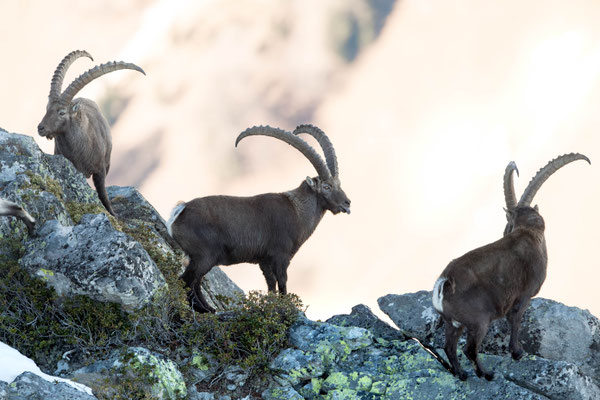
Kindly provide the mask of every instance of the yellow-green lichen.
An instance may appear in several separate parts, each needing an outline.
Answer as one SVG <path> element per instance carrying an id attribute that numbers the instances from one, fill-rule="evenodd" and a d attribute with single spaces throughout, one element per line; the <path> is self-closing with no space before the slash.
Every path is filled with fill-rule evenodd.
<path id="1" fill-rule="evenodd" d="M 54 195 L 58 200 L 62 201 L 64 196 L 62 189 L 58 181 L 52 178 L 48 177 L 43 177 L 34 173 L 32 170 L 27 170 L 23 173 L 29 178 L 29 185 L 21 185 L 21 189 L 31 188 L 36 189 L 40 191 L 45 191 L 50 193 Z"/>

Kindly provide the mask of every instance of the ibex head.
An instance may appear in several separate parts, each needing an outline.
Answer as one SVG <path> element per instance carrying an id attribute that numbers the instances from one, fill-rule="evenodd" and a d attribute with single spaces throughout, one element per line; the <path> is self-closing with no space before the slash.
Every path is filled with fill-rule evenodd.
<path id="1" fill-rule="evenodd" d="M 276 138 L 285 142 L 297 149 L 308 159 L 315 168 L 319 177 L 307 177 L 306 182 L 311 189 L 316 193 L 324 204 L 324 208 L 330 210 L 334 215 L 343 212 L 350 214 L 350 200 L 342 189 L 338 173 L 338 166 L 335 151 L 330 141 L 323 131 L 316 127 L 311 125 L 300 125 L 295 129 L 293 133 L 280 129 L 267 126 L 261 126 L 249 128 L 240 134 L 235 142 L 236 146 L 244 137 L 257 135 L 270 136 Z M 325 163 L 323 160 L 309 144 L 296 135 L 307 133 L 314 137 L 318 142 L 322 148 L 327 162 Z"/>
<path id="2" fill-rule="evenodd" d="M 552 174 L 565 165 L 577 160 L 584 160 L 591 164 L 590 160 L 584 155 L 577 153 L 569 153 L 558 157 L 552 160 L 537 172 L 524 191 L 519 201 L 517 203 L 514 187 L 513 177 L 512 173 L 515 171 L 519 174 L 516 164 L 512 161 L 507 165 L 504 176 L 504 193 L 506 205 L 506 211 L 507 223 L 504 232 L 505 236 L 513 230 L 515 226 L 515 219 L 518 215 L 515 210 L 522 207 L 530 207 L 534 197 L 543 184 Z M 537 213 L 537 206 L 533 207 Z"/>
<path id="3" fill-rule="evenodd" d="M 77 59 L 81 57 L 87 57 L 93 60 L 92 56 L 88 52 L 81 50 L 77 50 L 68 54 L 59 64 L 56 69 L 52 78 L 46 113 L 38 126 L 38 132 L 40 136 L 50 139 L 65 131 L 67 126 L 67 122 L 72 118 L 77 117 L 80 111 L 80 104 L 72 101 L 74 97 L 82 88 L 95 79 L 110 72 L 123 69 L 130 69 L 139 71 L 145 75 L 145 72 L 141 68 L 134 64 L 122 62 L 110 62 L 96 66 L 82 74 L 77 78 L 61 93 L 62 83 L 67 70 L 72 63 Z"/>

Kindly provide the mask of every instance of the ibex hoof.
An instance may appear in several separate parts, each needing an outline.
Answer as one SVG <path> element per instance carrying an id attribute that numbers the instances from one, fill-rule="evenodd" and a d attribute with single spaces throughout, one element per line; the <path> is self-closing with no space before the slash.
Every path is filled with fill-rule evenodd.
<path id="1" fill-rule="evenodd" d="M 513 359 L 515 360 L 519 360 L 523 357 L 524 353 L 523 349 L 517 349 L 519 350 L 512 351 L 511 354 Z"/>

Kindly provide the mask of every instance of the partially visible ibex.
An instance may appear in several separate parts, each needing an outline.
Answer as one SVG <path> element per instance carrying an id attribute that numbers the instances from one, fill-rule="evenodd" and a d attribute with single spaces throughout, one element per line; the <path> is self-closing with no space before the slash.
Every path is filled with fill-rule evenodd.
<path id="1" fill-rule="evenodd" d="M 509 211 L 524 203 L 531 204 L 535 195 L 544 183 L 552 174 L 565 165 L 577 160 L 585 160 L 589 163 L 591 162 L 586 156 L 579 153 L 570 153 L 559 156 L 548 162 L 544 167 L 539 170 L 529 183 L 518 203 L 516 199 L 513 178 L 513 171 L 520 175 L 514 160 L 506 166 L 503 182 L 504 194 L 506 206 L 506 210 Z M 506 212 L 507 222 L 505 227 L 504 236 L 512 230 L 512 222 L 510 218 L 511 213 Z"/>
<path id="2" fill-rule="evenodd" d="M 236 143 L 248 136 L 261 135 L 270 136 L 283 141 L 294 147 L 307 157 L 318 172 L 318 177 L 308 177 L 295 189 L 281 193 L 268 193 L 250 197 L 212 196 L 200 198 L 176 205 L 167 224 L 170 234 L 189 256 L 191 260 L 182 277 L 190 291 L 190 301 L 195 310 L 215 312 L 201 293 L 200 285 L 203 278 L 215 265 L 230 265 L 245 262 L 258 264 L 266 280 L 269 291 L 275 291 L 277 285 L 280 293 L 286 294 L 287 269 L 293 256 L 313 232 L 327 210 L 335 214 L 341 212 L 350 213 L 350 201 L 341 187 L 335 151 L 326 135 L 319 129 L 310 125 L 300 125 L 293 133 L 266 126 L 249 128 L 238 136 Z M 324 150 L 326 164 L 309 144 L 296 135 L 305 132 L 315 137 Z"/>
<path id="3" fill-rule="evenodd" d="M 506 316 L 511 328 L 509 348 L 514 359 L 519 360 L 524 353 L 518 337 L 522 316 L 531 298 L 538 293 L 546 277 L 547 261 L 546 243 L 544 234 L 545 223 L 536 206 L 532 209 L 530 205 L 534 196 L 546 179 L 562 166 L 577 159 L 589 160 L 585 156 L 578 154 L 568 154 L 553 160 L 540 170 L 532 180 L 517 204 L 512 185 L 512 172 L 517 167 L 513 162 L 507 166 L 504 182 L 508 224 L 503 238 L 495 242 L 471 251 L 449 263 L 434 285 L 432 300 L 434 308 L 440 313 L 445 325 L 445 351 L 452 368 L 452 372 L 462 380 L 466 379 L 467 375 L 458 362 L 456 349 L 458 339 L 463 329 L 467 328 L 467 342 L 463 352 L 474 363 L 477 376 L 482 376 L 489 380 L 493 379 L 494 374 L 483 368 L 478 357 L 478 350 L 492 320 Z"/>
<path id="4" fill-rule="evenodd" d="M 86 178 L 93 177 L 93 181 L 100 199 L 105 208 L 113 215 L 115 215 L 105 189 L 105 178 L 109 170 L 112 145 L 110 126 L 98 107 L 93 101 L 83 98 L 73 99 L 76 94 L 86 85 L 95 79 L 110 72 L 123 69 L 137 70 L 145 75 L 144 71 L 134 64 L 122 62 L 109 62 L 95 67 L 82 74 L 77 78 L 61 93 L 62 84 L 66 72 L 69 67 L 77 58 L 86 57 L 93 59 L 86 51 L 77 50 L 68 54 L 60 63 L 56 69 L 52 78 L 46 113 L 38 126 L 39 135 L 48 139 L 55 139 L 54 153 L 63 155 L 73 163 L 76 169 L 83 173 Z"/>
<path id="5" fill-rule="evenodd" d="M 13 216 L 18 218 L 22 220 L 27 227 L 29 233 L 31 236 L 34 232 L 35 226 L 36 221 L 29 213 L 16 203 L 6 200 L 0 198 L 0 216 Z"/>

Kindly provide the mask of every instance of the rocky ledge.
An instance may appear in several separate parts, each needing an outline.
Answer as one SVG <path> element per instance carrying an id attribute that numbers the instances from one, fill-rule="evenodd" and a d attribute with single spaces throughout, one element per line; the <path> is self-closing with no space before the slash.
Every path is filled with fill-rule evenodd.
<path id="1" fill-rule="evenodd" d="M 465 356 L 459 355 L 470 375 L 464 383 L 449 373 L 438 358 L 443 346 L 443 331 L 432 305 L 430 291 L 399 295 L 392 294 L 379 298 L 379 306 L 398 327 L 387 325 L 362 304 L 353 308 L 351 314 L 335 316 L 325 322 L 314 322 L 301 314 L 287 331 L 288 343 L 257 373 L 197 349 L 197 342 L 180 342 L 183 337 L 168 331 L 186 325 L 171 307 L 158 308 L 162 313 L 142 316 L 144 323 L 154 323 L 157 331 L 147 330 L 140 336 L 140 313 L 149 313 L 148 304 L 158 303 L 182 268 L 182 253 L 167 234 L 162 218 L 133 187 L 112 187 L 107 190 L 119 219 L 107 216 L 94 191 L 66 158 L 42 153 L 30 137 L 0 131 L 0 197 L 21 204 L 38 220 L 36 237 L 28 237 L 25 225 L 13 218 L 0 218 L 0 265 L 12 278 L 0 277 L 0 339 L 35 360 L 44 372 L 91 386 L 95 398 L 183 398 L 208 400 L 257 399 L 496 399 L 600 399 L 600 321 L 589 312 L 541 298 L 534 299 L 525 314 L 521 336 L 527 355 L 519 361 L 513 361 L 507 351 L 508 328 L 504 320 L 495 322 L 489 331 L 482 349 L 483 362 L 497 373 L 492 383 L 476 377 Z M 42 398 L 61 399 L 94 398 L 63 384 L 52 384 L 26 371 L 11 382 L 0 382 L 0 399 Z M 225 310 L 230 299 L 242 291 L 217 267 L 206 277 L 203 290 L 216 309 Z M 61 318 L 68 314 L 57 314 L 56 327 L 37 326 L 44 313 L 54 313 L 54 303 L 78 317 L 79 326 Z M 89 344 L 84 337 L 69 341 L 46 333 L 77 329 L 83 333 L 96 322 L 99 330 L 90 330 Z M 28 302 L 31 295 L 31 307 L 19 314 L 11 308 L 15 300 Z M 25 335 L 20 330 L 38 327 Z M 45 292 L 43 302 L 34 297 Z M 89 303 L 86 313 L 78 309 Z M 40 335 L 33 341 L 26 335 Z M 45 309 L 44 300 L 53 302 Z M 139 346 L 133 338 L 149 347 Z"/>

